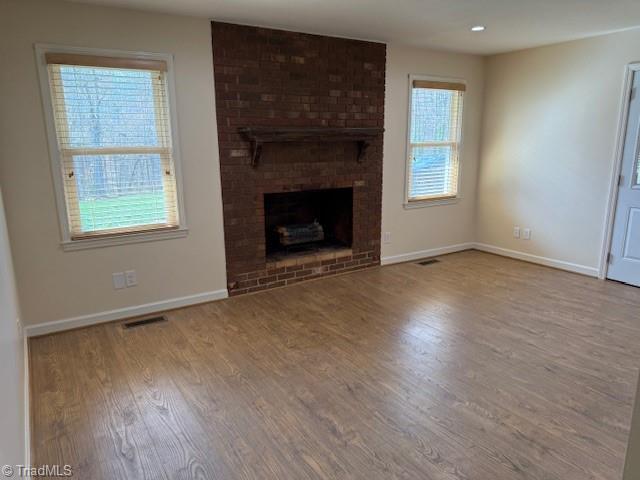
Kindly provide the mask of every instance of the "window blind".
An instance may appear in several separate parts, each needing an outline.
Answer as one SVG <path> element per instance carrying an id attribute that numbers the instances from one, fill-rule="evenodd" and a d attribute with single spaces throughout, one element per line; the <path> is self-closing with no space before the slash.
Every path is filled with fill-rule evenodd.
<path id="1" fill-rule="evenodd" d="M 459 150 L 461 131 L 463 97 L 466 87 L 462 83 L 415 80 L 412 82 L 410 126 L 408 153 L 408 198 L 408 202 L 452 198 L 457 196 L 459 172 Z"/>
<path id="2" fill-rule="evenodd" d="M 69 226 L 72 239 L 109 234 L 123 234 L 154 229 L 178 227 L 179 222 L 166 83 L 166 66 L 165 62 L 88 56 L 56 54 L 46 57 L 63 179 Z"/>

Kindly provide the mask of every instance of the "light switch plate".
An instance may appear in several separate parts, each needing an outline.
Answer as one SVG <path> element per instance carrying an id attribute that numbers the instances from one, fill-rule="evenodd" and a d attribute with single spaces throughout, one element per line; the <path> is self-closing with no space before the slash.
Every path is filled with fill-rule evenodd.
<path id="1" fill-rule="evenodd" d="M 526 227 L 523 231 L 523 239 L 526 240 L 530 240 L 531 238 L 531 229 L 527 228 Z"/>

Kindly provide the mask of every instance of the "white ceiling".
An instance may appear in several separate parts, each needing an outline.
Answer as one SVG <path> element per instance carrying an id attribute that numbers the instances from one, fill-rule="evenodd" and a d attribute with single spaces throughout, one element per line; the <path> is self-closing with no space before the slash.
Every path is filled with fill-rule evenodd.
<path id="1" fill-rule="evenodd" d="M 640 0 L 634 0 L 74 0 L 82 2 L 207 17 L 215 20 L 361 39 L 374 40 L 470 53 L 489 54 L 510 51 L 591 36 L 634 27 L 640 25 Z M 486 25 L 487 31 L 480 33 L 470 33 L 470 27 L 477 24 Z"/>

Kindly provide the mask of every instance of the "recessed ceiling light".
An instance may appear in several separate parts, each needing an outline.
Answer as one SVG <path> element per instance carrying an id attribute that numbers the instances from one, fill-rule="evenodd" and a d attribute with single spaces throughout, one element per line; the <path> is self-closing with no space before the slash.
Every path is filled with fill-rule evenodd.
<path id="1" fill-rule="evenodd" d="M 471 29 L 471 31 L 476 32 L 481 32 L 485 30 L 486 28 L 485 26 L 481 25 L 476 25 L 478 26 L 473 26 Z"/>

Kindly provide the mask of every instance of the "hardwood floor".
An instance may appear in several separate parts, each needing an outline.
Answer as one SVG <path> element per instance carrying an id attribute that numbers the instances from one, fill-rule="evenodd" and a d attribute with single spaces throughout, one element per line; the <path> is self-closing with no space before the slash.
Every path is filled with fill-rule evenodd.
<path id="1" fill-rule="evenodd" d="M 30 340 L 33 460 L 35 464 L 70 464 L 80 479 L 368 479 L 498 480 L 527 479 L 558 480 L 618 480 L 621 476 L 640 357 L 640 290 L 470 250 L 442 257 L 433 265 L 399 264 L 169 312 L 169 322 L 125 330 L 117 322 Z"/>

